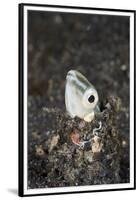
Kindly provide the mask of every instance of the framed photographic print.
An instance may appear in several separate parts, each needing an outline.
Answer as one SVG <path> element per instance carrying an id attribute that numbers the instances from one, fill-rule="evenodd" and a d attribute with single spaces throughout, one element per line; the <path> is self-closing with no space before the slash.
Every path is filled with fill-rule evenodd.
<path id="1" fill-rule="evenodd" d="M 19 4 L 19 196 L 26 196 L 56 194 L 122 190 L 135 189 L 136 185 L 135 156 L 135 91 L 135 16 L 136 12 L 133 10 L 124 10 L 93 8 L 58 6 L 30 4 Z"/>

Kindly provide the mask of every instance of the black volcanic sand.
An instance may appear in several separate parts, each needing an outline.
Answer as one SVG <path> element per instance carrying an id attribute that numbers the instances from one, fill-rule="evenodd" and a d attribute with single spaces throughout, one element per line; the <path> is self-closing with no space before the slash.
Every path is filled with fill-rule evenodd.
<path id="1" fill-rule="evenodd" d="M 121 183 L 125 183 L 129 182 L 129 88 L 129 18 L 117 16 L 66 14 L 29 11 L 28 30 L 28 188 L 37 188 L 66 186 L 85 185 Z M 78 118 L 72 119 L 67 115 L 64 102 L 65 82 L 66 73 L 71 69 L 78 70 L 87 77 L 90 82 L 93 83 L 97 90 L 100 98 L 100 105 L 101 111 L 90 124 Z M 72 139 L 74 135 L 79 136 L 79 141 L 91 139 L 90 142 L 85 144 L 84 149 L 73 143 Z M 99 126 L 99 122 L 103 123 L 97 137 L 93 135 L 93 129 Z"/>

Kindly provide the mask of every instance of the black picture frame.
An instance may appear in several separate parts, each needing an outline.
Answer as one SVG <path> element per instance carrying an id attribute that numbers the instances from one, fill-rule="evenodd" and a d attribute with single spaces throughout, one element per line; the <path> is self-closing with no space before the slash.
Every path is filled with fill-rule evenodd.
<path id="1" fill-rule="evenodd" d="M 33 4 L 30 4 L 22 3 L 23 4 L 19 4 L 19 12 L 18 16 L 19 16 L 18 22 L 19 32 L 19 63 L 19 75 L 18 73 L 19 81 L 18 79 L 19 89 L 18 93 L 19 101 L 19 108 L 18 106 L 19 114 L 19 135 L 18 139 L 19 147 L 18 149 L 19 153 L 18 161 L 19 159 L 18 165 L 19 169 L 18 178 L 18 191 L 19 196 L 23 197 L 24 196 L 33 196 L 52 195 L 76 193 L 98 192 L 113 191 L 127 190 L 131 190 L 136 189 L 136 11 L 134 10 L 111 9 L 101 8 L 81 7 L 64 6 L 56 5 Z M 24 88 L 24 72 L 25 74 L 24 65 L 24 47 L 24 41 L 25 37 L 24 32 L 24 12 L 26 7 L 30 8 L 31 7 L 36 8 L 34 7 L 47 8 L 61 8 L 66 10 L 67 9 L 76 9 L 92 11 L 92 10 L 97 11 L 115 12 L 130 13 L 133 15 L 134 20 L 133 28 L 134 26 L 134 45 L 133 43 L 134 49 L 134 81 L 133 79 L 134 84 L 133 89 L 134 87 L 134 103 L 133 101 L 134 107 L 134 128 L 133 126 L 134 132 L 134 146 L 133 150 L 134 158 L 134 162 L 133 175 L 134 173 L 133 182 L 133 186 L 125 188 L 112 188 L 92 190 L 86 190 L 84 191 L 80 190 L 76 191 L 50 192 L 46 193 L 45 191 L 41 193 L 36 192 L 34 193 L 25 193 L 24 181 L 24 169 L 25 171 L 24 162 L 24 156 L 25 152 L 24 141 L 24 109 L 25 105 L 24 98 Z"/>

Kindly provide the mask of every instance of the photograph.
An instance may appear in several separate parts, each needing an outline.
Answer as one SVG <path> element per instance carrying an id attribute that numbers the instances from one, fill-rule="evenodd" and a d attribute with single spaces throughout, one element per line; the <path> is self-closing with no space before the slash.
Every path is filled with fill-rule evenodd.
<path id="1" fill-rule="evenodd" d="M 135 98 L 135 10 L 130 10 L 91 8 L 29 4 L 19 4 L 19 116 L 19 196 L 26 196 L 56 194 L 121 190 L 135 189 Z"/>

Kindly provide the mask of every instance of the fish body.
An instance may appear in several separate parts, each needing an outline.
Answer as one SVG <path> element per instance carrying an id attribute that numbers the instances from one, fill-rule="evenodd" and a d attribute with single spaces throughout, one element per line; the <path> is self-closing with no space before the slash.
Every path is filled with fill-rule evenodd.
<path id="1" fill-rule="evenodd" d="M 73 118 L 77 116 L 78 117 L 85 120 L 85 121 L 89 122 L 93 120 L 95 116 L 95 113 L 100 111 L 98 104 L 98 100 L 99 100 L 98 94 L 94 86 L 79 72 L 75 70 L 71 70 L 67 73 L 66 80 L 65 95 L 65 99 L 66 109 L 70 116 Z"/>

